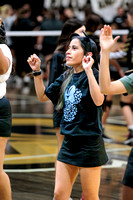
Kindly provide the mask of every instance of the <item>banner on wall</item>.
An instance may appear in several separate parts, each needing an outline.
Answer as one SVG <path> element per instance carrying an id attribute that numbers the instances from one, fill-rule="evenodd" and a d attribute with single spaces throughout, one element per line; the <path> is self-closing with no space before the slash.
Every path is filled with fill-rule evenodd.
<path id="1" fill-rule="evenodd" d="M 107 22 L 112 22 L 112 20 L 117 14 L 117 8 L 122 5 L 126 4 L 129 1 L 121 0 L 90 0 L 93 12 L 94 12 L 99 15 Z"/>

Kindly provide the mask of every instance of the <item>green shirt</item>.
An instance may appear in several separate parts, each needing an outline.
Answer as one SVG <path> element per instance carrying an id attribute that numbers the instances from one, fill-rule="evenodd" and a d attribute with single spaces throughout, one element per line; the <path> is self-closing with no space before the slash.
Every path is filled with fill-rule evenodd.
<path id="1" fill-rule="evenodd" d="M 128 94 L 132 94 L 133 92 L 133 73 L 129 74 L 131 75 L 125 76 L 119 80 L 122 82 L 126 89 Z"/>

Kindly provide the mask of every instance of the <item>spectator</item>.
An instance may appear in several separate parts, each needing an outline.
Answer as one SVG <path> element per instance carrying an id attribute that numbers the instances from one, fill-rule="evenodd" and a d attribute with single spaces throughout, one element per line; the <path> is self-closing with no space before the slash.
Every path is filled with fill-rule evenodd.
<path id="1" fill-rule="evenodd" d="M 30 83 L 30 78 L 27 76 L 25 77 L 26 74 L 30 72 L 30 69 L 26 61 L 29 54 L 33 52 L 34 50 L 35 38 L 30 36 L 26 37 L 25 37 L 19 36 L 21 37 L 12 37 L 14 53 L 15 53 L 14 57 L 16 61 L 15 67 L 16 75 L 17 75 L 16 79 L 19 83 L 19 87 L 22 88 L 22 86 L 27 86 L 23 88 L 23 92 L 26 93 L 30 92 L 29 91 L 29 87 L 28 86 Z M 14 31 L 31 31 L 35 29 L 36 25 L 31 19 L 31 13 L 32 11 L 30 5 L 26 3 L 24 5 L 17 9 L 16 14 L 17 14 L 17 18 L 16 19 L 12 25 L 11 30 Z"/>
<path id="2" fill-rule="evenodd" d="M 117 12 L 117 16 L 115 16 L 112 22 L 117 24 L 118 25 L 118 29 L 123 29 L 128 27 L 127 20 L 126 12 L 125 11 L 123 7 L 124 6 L 120 6 L 119 8 L 118 6 Z"/>
<path id="3" fill-rule="evenodd" d="M 101 30 L 102 24 L 101 18 L 97 15 L 95 14 L 91 14 L 89 15 L 88 15 L 85 21 L 86 30 L 86 34 L 93 40 L 94 40 L 97 46 L 98 50 L 99 53 L 100 51 L 99 38 L 96 34 L 95 36 L 95 31 L 99 30 L 100 28 Z"/>
<path id="4" fill-rule="evenodd" d="M 0 11 L 0 15 L 4 22 L 5 28 L 6 31 L 10 31 L 11 29 L 11 27 L 16 18 L 16 16 L 15 12 L 13 8 L 10 4 L 5 4 L 5 5 L 1 7 Z M 12 42 L 11 37 L 7 37 L 7 44 L 11 49 L 12 47 Z"/>
<path id="5" fill-rule="evenodd" d="M 41 50 L 41 51 L 45 59 L 45 63 L 47 63 L 47 61 L 51 55 L 54 51 L 57 45 L 58 36 L 39 36 L 37 39 L 36 49 Z M 56 18 L 54 10 L 49 10 L 47 16 L 49 17 L 43 21 L 40 26 L 40 30 L 48 31 L 49 29 L 49 31 L 56 30 L 61 30 L 63 25 L 63 22 L 60 20 L 56 19 Z"/>

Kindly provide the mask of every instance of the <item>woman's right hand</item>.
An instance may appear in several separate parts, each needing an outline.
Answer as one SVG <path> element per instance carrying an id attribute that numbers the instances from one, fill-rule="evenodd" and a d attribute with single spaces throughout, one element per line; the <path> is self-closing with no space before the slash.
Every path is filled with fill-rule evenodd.
<path id="1" fill-rule="evenodd" d="M 33 71 L 40 71 L 41 60 L 39 58 L 36 54 L 34 54 L 30 56 L 27 61 Z"/>
<path id="2" fill-rule="evenodd" d="M 110 26 L 108 25 L 104 25 L 104 28 L 101 29 L 100 40 L 100 45 L 102 50 L 108 51 L 110 52 L 112 48 L 115 44 L 119 38 L 121 36 L 118 36 L 113 39 L 112 34 L 112 30 Z"/>

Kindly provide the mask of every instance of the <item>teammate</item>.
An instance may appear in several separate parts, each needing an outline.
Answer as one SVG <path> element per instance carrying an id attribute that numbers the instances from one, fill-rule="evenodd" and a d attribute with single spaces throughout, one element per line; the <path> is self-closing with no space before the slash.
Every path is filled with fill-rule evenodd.
<path id="1" fill-rule="evenodd" d="M 5 152 L 6 145 L 8 140 L 8 138 L 11 134 L 11 109 L 10 104 L 7 98 L 5 97 L 6 93 L 6 82 L 8 79 L 12 70 L 12 56 L 10 50 L 6 44 L 6 34 L 4 26 L 4 22 L 3 24 L 1 17 L 0 19 L 0 199 L 3 200 L 10 200 L 12 199 L 10 181 L 8 175 L 3 171 L 3 167 Z"/>
<path id="2" fill-rule="evenodd" d="M 110 94 L 133 94 L 133 73 L 120 79 L 115 81 L 111 82 L 110 78 L 109 65 L 109 57 L 111 50 L 111 49 L 119 38 L 119 36 L 115 37 L 115 39 L 113 39 L 112 35 L 112 31 L 110 26 L 105 25 L 103 29 L 101 31 L 100 40 L 101 50 L 100 69 L 100 85 L 101 91 L 102 93 L 107 95 Z M 132 148 L 129 156 L 127 165 L 125 173 L 123 180 L 123 200 L 132 200 L 133 198 L 133 148 Z"/>

